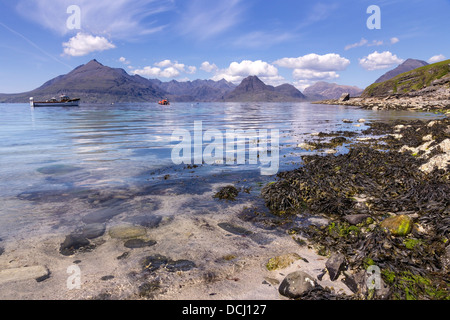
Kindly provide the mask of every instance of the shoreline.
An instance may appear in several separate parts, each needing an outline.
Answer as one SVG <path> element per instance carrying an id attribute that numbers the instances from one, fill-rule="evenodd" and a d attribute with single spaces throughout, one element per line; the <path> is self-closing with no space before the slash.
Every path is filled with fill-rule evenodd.
<path id="1" fill-rule="evenodd" d="M 68 226 L 48 237 L 4 239 L 0 242 L 0 281 L 2 285 L 0 299 L 120 299 L 186 300 L 231 299 L 283 300 L 293 297 L 304 299 L 355 299 L 386 298 L 363 291 L 361 285 L 365 281 L 361 266 L 372 262 L 360 258 L 358 266 L 344 251 L 354 249 L 345 247 L 341 242 L 363 235 L 375 241 L 386 234 L 371 225 L 382 222 L 383 214 L 374 215 L 370 224 L 366 220 L 353 225 L 343 224 L 342 217 L 319 210 L 295 211 L 294 214 L 271 212 L 262 204 L 260 194 L 246 195 L 240 183 L 232 183 L 239 189 L 238 202 L 212 198 L 223 188 L 231 183 L 216 182 L 211 190 L 178 198 L 159 187 L 150 197 L 135 189 L 134 202 L 156 201 L 160 203 L 149 212 L 145 219 L 131 220 L 138 217 L 134 211 L 128 216 L 106 216 L 107 221 L 92 221 L 93 215 L 84 215 L 82 225 Z M 343 138 L 341 132 L 319 134 L 307 142 L 321 154 L 320 150 L 346 145 L 350 148 L 364 147 L 371 149 L 365 154 L 370 155 L 379 150 L 398 152 L 405 146 L 403 152 L 411 154 L 408 159 L 413 163 L 447 155 L 447 160 L 440 158 L 440 164 L 448 160 L 448 145 L 442 143 L 449 138 L 448 119 L 438 120 L 395 121 L 389 124 L 376 121 L 370 124 L 368 131 Z M 311 276 L 314 286 L 298 297 L 291 294 L 281 295 L 279 291 L 287 276 L 300 271 Z M 129 198 L 129 190 L 119 194 L 115 190 L 101 194 L 100 202 L 114 203 L 127 212 L 123 199 Z M 385 246 L 400 247 L 405 239 L 414 247 L 418 243 L 429 247 L 427 234 L 412 238 L 411 234 L 404 239 L 392 238 Z M 67 288 L 67 280 L 71 275 L 66 268 L 76 265 L 81 269 L 81 289 L 71 290 Z M 185 205 L 204 201 L 217 203 L 217 212 L 208 209 L 200 215 Z M 344 262 L 337 267 L 337 279 L 331 280 L 333 266 L 327 266 L 334 253 L 344 254 Z M 323 171 L 339 156 L 332 155 L 306 155 L 304 159 L 323 159 Z M 264 186 L 263 196 L 269 188 L 278 192 L 279 182 L 296 170 L 282 173 L 281 178 Z M 369 195 L 352 194 L 349 198 L 356 208 L 368 201 Z M 330 234 L 323 234 L 328 230 L 337 236 L 333 245 L 343 252 L 332 252 L 327 244 Z M 422 217 L 420 212 L 409 212 L 415 224 Z M 441 261 L 446 259 L 445 246 L 437 248 Z M 428 222 L 421 222 L 422 229 L 429 231 Z M 448 227 L 444 226 L 444 235 L 448 240 Z M 345 204 L 336 210 L 346 210 Z M 357 289 L 352 283 L 360 283 Z M 380 264 L 380 260 L 369 258 Z M 154 270 L 150 265 L 159 266 Z M 51 230 L 54 226 L 45 226 Z"/>
<path id="2" fill-rule="evenodd" d="M 371 97 L 367 98 L 359 97 L 351 97 L 348 99 L 333 99 L 311 102 L 313 104 L 337 105 L 352 106 L 360 107 L 364 109 L 377 110 L 398 110 L 421 111 L 426 111 L 424 112 L 433 111 L 440 112 L 446 114 L 450 114 L 450 97 L 446 97 L 446 99 L 436 99 L 420 96 L 413 96 L 390 95 L 385 97 Z"/>

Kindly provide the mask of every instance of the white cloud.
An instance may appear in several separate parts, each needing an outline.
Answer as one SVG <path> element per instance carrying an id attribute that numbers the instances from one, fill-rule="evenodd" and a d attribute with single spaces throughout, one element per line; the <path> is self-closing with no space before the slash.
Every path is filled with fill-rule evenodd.
<path id="1" fill-rule="evenodd" d="M 284 81 L 284 78 L 278 74 L 278 69 L 274 66 L 268 63 L 261 60 L 253 61 L 248 60 L 244 60 L 239 63 L 237 62 L 232 62 L 227 69 L 218 70 L 212 79 L 217 81 L 223 79 L 224 79 L 230 82 L 237 83 L 241 82 L 245 78 L 249 76 L 258 76 L 261 80 L 267 84 L 273 85 L 277 85 Z"/>
<path id="2" fill-rule="evenodd" d="M 209 63 L 210 62 L 206 61 L 202 63 L 200 69 L 208 73 L 217 71 L 218 69 L 217 65 Z"/>
<path id="3" fill-rule="evenodd" d="M 148 78 L 156 77 L 160 77 L 162 72 L 161 68 L 147 66 L 141 69 L 137 69 L 133 71 L 133 74 L 136 74 L 141 76 L 150 77 Z"/>
<path id="4" fill-rule="evenodd" d="M 120 57 L 119 60 L 120 62 L 126 65 L 129 65 L 131 62 L 124 57 Z"/>
<path id="5" fill-rule="evenodd" d="M 81 9 L 81 31 L 85 33 L 107 36 L 112 39 L 122 39 L 126 40 L 160 31 L 166 26 L 157 23 L 156 19 L 149 18 L 163 12 L 173 9 L 174 5 L 173 0 L 117 0 L 113 1 L 105 0 L 79 0 L 75 1 L 71 0 L 19 0 L 16 6 L 16 11 L 26 19 L 31 20 L 61 35 L 71 34 L 74 31 L 67 28 L 67 20 L 70 16 L 67 12 L 68 7 L 75 4 Z"/>
<path id="6" fill-rule="evenodd" d="M 357 43 L 356 43 L 348 45 L 343 49 L 348 50 L 355 48 L 365 46 L 369 47 L 374 46 L 380 46 L 384 44 L 384 41 L 382 40 L 372 40 L 370 43 L 367 39 L 363 38 Z M 392 43 L 393 39 L 395 38 L 392 38 L 391 41 Z M 398 42 L 398 40 L 396 37 L 395 40 L 396 38 Z"/>
<path id="7" fill-rule="evenodd" d="M 330 80 L 339 78 L 339 75 L 334 71 L 316 71 L 304 69 L 296 69 L 293 71 L 293 75 L 294 79 L 313 80 Z"/>
<path id="8" fill-rule="evenodd" d="M 375 46 L 380 46 L 384 44 L 383 40 L 373 40 L 372 42 L 367 44 L 368 47 Z"/>
<path id="9" fill-rule="evenodd" d="M 93 52 L 97 52 L 112 49 L 116 46 L 110 42 L 106 38 L 98 36 L 93 36 L 89 34 L 85 34 L 80 32 L 74 37 L 70 38 L 68 42 L 63 43 L 64 53 L 65 55 L 74 56 L 83 56 Z"/>
<path id="10" fill-rule="evenodd" d="M 376 51 L 359 60 L 360 65 L 367 70 L 374 71 L 372 70 L 385 69 L 391 67 L 395 65 L 401 64 L 404 60 L 399 58 L 395 55 L 388 51 L 380 53 Z"/>
<path id="11" fill-rule="evenodd" d="M 298 80 L 293 83 L 294 87 L 295 87 L 299 90 L 303 92 L 306 88 L 314 84 L 317 81 L 305 80 Z"/>
<path id="12" fill-rule="evenodd" d="M 305 69 L 319 71 L 341 71 L 346 69 L 350 63 L 348 59 L 341 57 L 339 54 L 332 53 L 324 55 L 310 54 L 296 58 L 285 58 L 275 61 L 274 64 L 283 67 L 295 69 Z"/>
<path id="13" fill-rule="evenodd" d="M 154 63 L 154 67 L 147 66 L 141 69 L 136 69 L 132 73 L 151 78 L 151 77 L 162 78 L 175 78 L 179 77 L 183 73 L 190 74 L 194 74 L 198 69 L 194 66 L 187 66 L 177 61 L 172 61 L 167 59 L 162 61 Z"/>
<path id="14" fill-rule="evenodd" d="M 432 57 L 427 61 L 431 64 L 442 61 L 446 60 L 446 57 L 444 55 L 440 54 L 438 55 L 436 55 Z"/>
<path id="15" fill-rule="evenodd" d="M 395 44 L 399 42 L 400 40 L 396 37 L 394 37 L 390 39 L 391 44 Z"/>
<path id="16" fill-rule="evenodd" d="M 293 83 L 298 89 L 302 90 L 314 82 L 322 80 L 333 80 L 339 78 L 337 71 L 341 71 L 346 69 L 351 62 L 338 54 L 332 53 L 323 55 L 311 54 L 296 58 L 285 58 L 275 61 L 274 64 L 284 67 L 293 69 L 293 79 L 298 80 Z"/>
<path id="17" fill-rule="evenodd" d="M 351 44 L 346 46 L 344 49 L 347 50 L 354 48 L 363 46 L 367 44 L 368 42 L 369 41 L 363 38 L 357 43 Z"/>

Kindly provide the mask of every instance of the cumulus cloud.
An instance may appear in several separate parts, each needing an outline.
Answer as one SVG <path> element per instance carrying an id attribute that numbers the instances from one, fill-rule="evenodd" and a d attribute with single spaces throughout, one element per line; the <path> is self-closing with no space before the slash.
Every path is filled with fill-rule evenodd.
<path id="1" fill-rule="evenodd" d="M 228 68 L 224 69 L 218 70 L 212 79 L 216 81 L 224 79 L 230 82 L 237 83 L 241 82 L 245 78 L 249 76 L 258 76 L 261 80 L 267 84 L 273 85 L 277 85 L 284 81 L 284 78 L 278 74 L 278 69 L 274 66 L 268 63 L 261 60 L 253 61 L 248 60 L 244 60 L 240 62 L 232 62 Z"/>
<path id="2" fill-rule="evenodd" d="M 214 63 L 212 64 L 207 61 L 206 61 L 202 63 L 200 69 L 208 73 L 217 71 L 219 68 Z"/>
<path id="3" fill-rule="evenodd" d="M 103 37 L 97 36 L 92 36 L 92 35 L 79 32 L 76 36 L 70 38 L 68 42 L 63 43 L 64 55 L 73 56 L 83 56 L 93 52 L 98 52 L 107 50 L 115 48 L 115 45 L 107 39 Z"/>
<path id="4" fill-rule="evenodd" d="M 332 53 L 321 55 L 312 53 L 307 55 L 296 58 L 284 58 L 274 62 L 277 66 L 293 69 L 293 77 L 296 81 L 293 83 L 299 90 L 303 90 L 314 82 L 326 80 L 333 80 L 339 78 L 337 71 L 342 71 L 346 69 L 351 62 L 338 54 Z"/>
<path id="5" fill-rule="evenodd" d="M 294 79 L 314 80 L 318 81 L 319 80 L 330 80 L 339 78 L 339 75 L 334 71 L 316 71 L 304 69 L 296 69 L 293 71 L 293 75 Z"/>
<path id="6" fill-rule="evenodd" d="M 339 54 L 332 53 L 324 55 L 310 54 L 296 58 L 283 58 L 274 62 L 277 66 L 295 69 L 303 69 L 319 71 L 341 71 L 346 69 L 350 63 L 348 59 L 341 57 Z"/>
<path id="7" fill-rule="evenodd" d="M 151 77 L 162 78 L 175 78 L 179 77 L 183 73 L 190 74 L 194 74 L 198 69 L 194 66 L 187 66 L 177 61 L 172 61 L 167 59 L 159 62 L 155 62 L 154 67 L 148 66 L 141 69 L 136 69 L 132 73 L 151 78 Z"/>
<path id="8" fill-rule="evenodd" d="M 394 37 L 390 39 L 391 44 L 395 44 L 399 42 L 400 40 L 396 37 Z"/>
<path id="9" fill-rule="evenodd" d="M 371 71 L 381 69 L 385 69 L 402 63 L 404 60 L 399 58 L 395 55 L 388 51 L 380 53 L 376 51 L 359 60 L 360 65 L 367 70 Z"/>
<path id="10" fill-rule="evenodd" d="M 440 54 L 438 55 L 436 55 L 432 57 L 427 61 L 431 64 L 442 61 L 446 60 L 446 57 L 444 55 Z"/>

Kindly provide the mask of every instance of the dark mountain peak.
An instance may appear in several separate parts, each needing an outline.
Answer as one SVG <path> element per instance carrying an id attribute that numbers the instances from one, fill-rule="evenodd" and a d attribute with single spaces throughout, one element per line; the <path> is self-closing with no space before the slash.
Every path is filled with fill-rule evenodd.
<path id="1" fill-rule="evenodd" d="M 224 101 L 237 102 L 246 102 L 255 101 L 253 102 L 262 101 L 270 102 L 305 101 L 305 96 L 300 91 L 290 84 L 286 84 L 275 87 L 267 85 L 256 76 L 250 76 L 242 80 L 242 82 L 232 91 L 224 96 Z"/>
<path id="2" fill-rule="evenodd" d="M 243 92 L 262 91 L 267 90 L 269 86 L 268 86 L 256 76 L 248 76 L 247 78 L 243 79 L 241 83 L 235 90 L 236 91 Z"/>
<path id="3" fill-rule="evenodd" d="M 428 63 L 424 61 L 420 60 L 414 59 L 409 58 L 401 64 L 394 69 L 386 73 L 376 80 L 375 83 L 379 83 L 390 80 L 400 74 L 428 65 Z"/>

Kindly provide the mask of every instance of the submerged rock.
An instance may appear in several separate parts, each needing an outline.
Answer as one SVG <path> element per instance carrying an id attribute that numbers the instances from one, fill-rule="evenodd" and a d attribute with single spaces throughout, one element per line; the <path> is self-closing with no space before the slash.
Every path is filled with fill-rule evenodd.
<path id="1" fill-rule="evenodd" d="M 316 287 L 317 283 L 313 280 L 314 278 L 308 274 L 302 271 L 298 271 L 288 274 L 280 285 L 279 288 L 279 293 L 282 295 L 292 299 L 296 299 L 300 298 Z"/>
<path id="2" fill-rule="evenodd" d="M 380 226 L 385 229 L 389 231 L 392 235 L 397 236 L 404 236 L 408 235 L 411 231 L 413 226 L 413 222 L 411 218 L 409 216 L 403 215 L 397 215 L 399 216 L 395 216 L 387 218 L 381 222 Z"/>
<path id="3" fill-rule="evenodd" d="M 242 227 L 229 223 L 219 223 L 218 226 L 224 230 L 231 233 L 235 235 L 245 236 L 249 236 L 253 234 L 254 233 Z"/>
<path id="4" fill-rule="evenodd" d="M 194 262 L 187 260 L 177 260 L 175 261 L 167 257 L 158 254 L 146 257 L 141 261 L 141 266 L 143 271 L 153 272 L 163 267 L 167 272 L 188 271 L 192 269 L 197 267 Z"/>
<path id="5" fill-rule="evenodd" d="M 61 243 L 60 248 L 60 253 L 65 256 L 69 256 L 73 255 L 78 251 L 89 250 L 96 246 L 90 244 L 90 242 L 84 235 L 80 234 L 71 234 L 67 236 L 66 237 L 63 243 Z"/>
<path id="6" fill-rule="evenodd" d="M 155 245 L 157 242 L 153 240 L 150 240 L 146 241 L 142 239 L 130 239 L 125 242 L 124 245 L 127 248 L 133 249 L 140 248 L 149 247 Z"/>
<path id="7" fill-rule="evenodd" d="M 145 227 L 140 226 L 128 225 L 118 225 L 120 226 L 111 227 L 109 231 L 109 236 L 110 234 L 111 238 L 118 239 L 122 239 L 122 240 L 141 237 L 146 235 L 147 231 Z"/>

